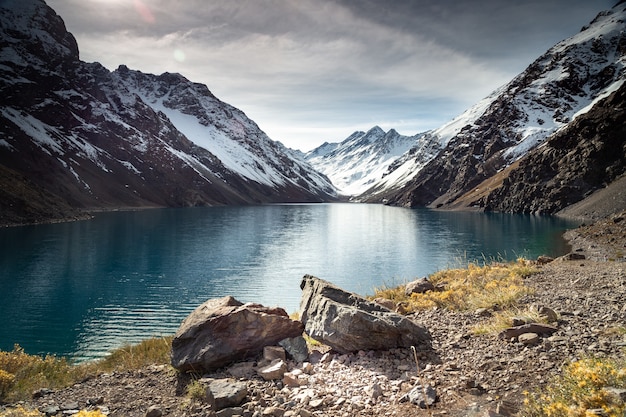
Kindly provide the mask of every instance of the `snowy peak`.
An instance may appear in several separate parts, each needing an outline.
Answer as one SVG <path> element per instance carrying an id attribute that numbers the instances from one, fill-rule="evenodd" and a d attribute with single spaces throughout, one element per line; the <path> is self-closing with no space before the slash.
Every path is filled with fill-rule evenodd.
<path id="1" fill-rule="evenodd" d="M 311 163 L 316 169 L 328 176 L 331 181 L 344 195 L 355 196 L 370 188 L 374 183 L 381 179 L 391 163 L 411 148 L 416 143 L 416 137 L 409 137 L 401 135 L 393 129 L 387 132 L 376 126 L 366 132 L 357 131 L 340 143 L 330 144 L 326 143 L 306 154 L 305 159 Z"/>
<path id="2" fill-rule="evenodd" d="M 626 31 L 626 6 L 622 3 L 612 9 L 601 13 L 579 33 L 551 48 L 508 84 L 500 88 L 455 119 L 425 136 L 431 138 L 425 148 L 429 154 L 414 149 L 390 166 L 390 172 L 362 197 L 367 201 L 387 200 L 394 204 L 413 206 L 419 205 L 446 206 L 484 180 L 509 166 L 594 107 L 598 102 L 620 88 L 625 79 Z"/>
<path id="3" fill-rule="evenodd" d="M 0 184 L 0 191 L 17 178 L 28 187 L 46 191 L 54 201 L 60 201 L 59 207 L 90 208 L 240 204 L 331 201 L 337 197 L 336 191 L 328 179 L 268 136 L 241 111 L 217 99 L 205 85 L 191 82 L 179 74 L 150 75 L 122 66 L 112 73 L 99 64 L 80 62 L 75 39 L 66 30 L 61 18 L 41 0 L 5 0 L 0 5 L 0 91 L 3 101 L 0 111 L 0 163 L 10 179 Z M 11 194 L 0 204 L 3 212 L 34 203 Z"/>
<path id="4" fill-rule="evenodd" d="M 41 64 L 46 63 L 56 66 L 60 63 L 78 61 L 79 55 L 78 48 L 75 38 L 66 29 L 63 20 L 41 0 L 26 1 L 22 0 L 4 0 L 0 6 L 1 11 L 0 18 L 0 31 L 2 35 L 2 49 L 0 53 L 0 60 L 13 61 L 17 58 L 23 58 L 27 56 L 40 58 Z M 20 64 L 25 65 L 30 62 L 21 60 Z M 37 52 L 33 54 L 27 52 Z"/>

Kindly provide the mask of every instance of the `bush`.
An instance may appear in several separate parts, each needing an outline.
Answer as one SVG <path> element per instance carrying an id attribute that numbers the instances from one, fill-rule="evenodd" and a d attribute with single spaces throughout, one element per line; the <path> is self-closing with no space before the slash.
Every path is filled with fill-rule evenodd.
<path id="1" fill-rule="evenodd" d="M 73 381 L 72 370 L 67 360 L 49 355 L 44 357 L 35 355 L 27 355 L 19 345 L 15 345 L 11 352 L 0 351 L 0 401 L 14 401 L 28 398 L 33 391 L 42 388 L 58 388 L 67 386 Z"/>
<path id="2" fill-rule="evenodd" d="M 37 410 L 29 409 L 19 405 L 13 408 L 9 408 L 5 410 L 0 412 L 0 417 L 40 417 L 44 415 Z"/>
<path id="3" fill-rule="evenodd" d="M 524 408 L 519 415 L 531 417 L 583 417 L 601 415 L 608 417 L 623 417 L 626 412 L 626 405 L 618 393 L 612 392 L 613 389 L 626 389 L 626 362 L 607 359 L 587 358 L 572 363 L 564 369 L 563 374 L 551 381 L 548 386 L 540 391 L 525 394 Z"/>

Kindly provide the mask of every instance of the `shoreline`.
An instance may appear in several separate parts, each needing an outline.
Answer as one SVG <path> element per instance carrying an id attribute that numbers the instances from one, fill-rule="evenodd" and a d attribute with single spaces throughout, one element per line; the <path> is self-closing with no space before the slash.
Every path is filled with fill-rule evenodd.
<path id="1" fill-rule="evenodd" d="M 553 376 L 559 375 L 566 363 L 588 356 L 602 356 L 621 359 L 625 356 L 626 335 L 612 330 L 626 321 L 626 262 L 590 259 L 586 256 L 600 251 L 608 254 L 614 250 L 614 241 L 603 240 L 604 234 L 599 233 L 607 224 L 595 222 L 595 226 L 583 226 L 571 232 L 586 239 L 571 241 L 573 257 L 563 256 L 539 267 L 540 272 L 523 280 L 536 291 L 520 300 L 520 309 L 532 306 L 545 306 L 559 312 L 558 331 L 538 344 L 531 345 L 499 339 L 496 335 L 475 335 L 471 328 L 487 319 L 484 314 L 472 311 L 461 312 L 433 309 L 415 314 L 414 319 L 428 328 L 433 336 L 432 350 L 419 353 L 420 372 L 416 374 L 414 358 L 408 348 L 377 352 L 361 352 L 342 355 L 331 353 L 329 361 L 313 363 L 308 385 L 296 388 L 284 386 L 280 381 L 264 381 L 257 378 L 245 378 L 249 394 L 249 402 L 236 410 L 239 415 L 254 415 L 253 409 L 281 410 L 283 417 L 293 408 L 310 411 L 291 416 L 334 416 L 338 415 L 459 417 L 514 416 L 524 400 L 524 392 L 545 388 Z M 89 408 L 89 398 L 103 398 L 103 406 L 114 416 L 144 417 L 148 407 L 158 407 L 166 416 L 187 417 L 214 415 L 206 405 L 198 403 L 190 409 L 184 405 L 189 401 L 179 387 L 191 382 L 190 376 L 172 374 L 167 364 L 156 364 L 138 371 L 119 371 L 94 377 L 68 388 L 52 392 L 32 401 L 32 405 L 39 408 L 72 403 Z M 430 410 L 424 410 L 409 403 L 401 403 L 399 397 L 422 381 L 436 388 L 438 400 Z M 207 374 L 204 378 L 238 380 L 226 368 Z M 614 222 L 614 217 L 604 220 L 617 227 L 626 230 L 626 221 Z M 301 404 L 297 398 L 304 391 L 311 397 L 307 404 Z"/>

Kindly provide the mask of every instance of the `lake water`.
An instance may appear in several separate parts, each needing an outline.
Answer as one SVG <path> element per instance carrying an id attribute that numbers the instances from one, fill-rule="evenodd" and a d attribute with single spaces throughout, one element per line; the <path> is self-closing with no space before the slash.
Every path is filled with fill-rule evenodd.
<path id="1" fill-rule="evenodd" d="M 519 256 L 533 258 L 541 254 L 560 255 L 568 250 L 560 236 L 564 230 L 576 226 L 559 218 L 500 214 L 456 213 L 360 204 L 304 204 L 243 207 L 168 209 L 98 214 L 94 220 L 57 224 L 0 229 L 0 350 L 10 350 L 16 342 L 29 353 L 52 353 L 80 360 L 102 356 L 114 348 L 153 336 L 173 334 L 186 314 L 208 299 L 230 295 L 244 302 L 253 301 L 269 306 L 281 306 L 291 313 L 298 311 L 301 277 L 311 274 L 363 295 L 371 295 L 376 287 L 400 284 L 447 267 L 463 266 L 472 259 L 514 259 Z"/>

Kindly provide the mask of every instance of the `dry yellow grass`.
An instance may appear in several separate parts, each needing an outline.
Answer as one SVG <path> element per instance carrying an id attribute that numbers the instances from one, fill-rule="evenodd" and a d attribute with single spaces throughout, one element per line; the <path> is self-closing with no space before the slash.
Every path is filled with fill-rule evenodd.
<path id="1" fill-rule="evenodd" d="M 172 337 L 148 339 L 136 345 L 125 346 L 112 352 L 109 356 L 101 360 L 75 365 L 69 363 L 66 359 L 48 355 L 44 357 L 37 355 L 26 354 L 22 348 L 17 344 L 11 352 L 0 351 L 0 402 L 14 402 L 27 399 L 36 389 L 47 388 L 52 389 L 66 387 L 86 377 L 116 370 L 124 370 L 139 369 L 151 364 L 168 364 Z"/>
<path id="2" fill-rule="evenodd" d="M 438 290 L 419 294 L 405 295 L 404 286 L 377 289 L 373 298 L 378 297 L 386 298 L 402 304 L 407 312 L 411 312 L 436 307 L 459 311 L 463 311 L 481 308 L 490 308 L 496 306 L 503 308 L 514 306 L 519 298 L 532 292 L 530 288 L 524 285 L 523 278 L 538 271 L 529 262 L 523 259 L 509 263 L 495 262 L 481 266 L 471 262 L 466 268 L 448 269 L 437 272 L 427 278 Z"/>
<path id="3" fill-rule="evenodd" d="M 519 415 L 531 417 L 586 417 L 590 416 L 623 417 L 626 413 L 626 405 L 619 395 L 612 391 L 626 388 L 626 366 L 625 362 L 604 358 L 587 358 L 572 363 L 565 368 L 562 374 L 550 382 L 548 386 L 540 391 L 525 394 L 524 408 Z"/>

